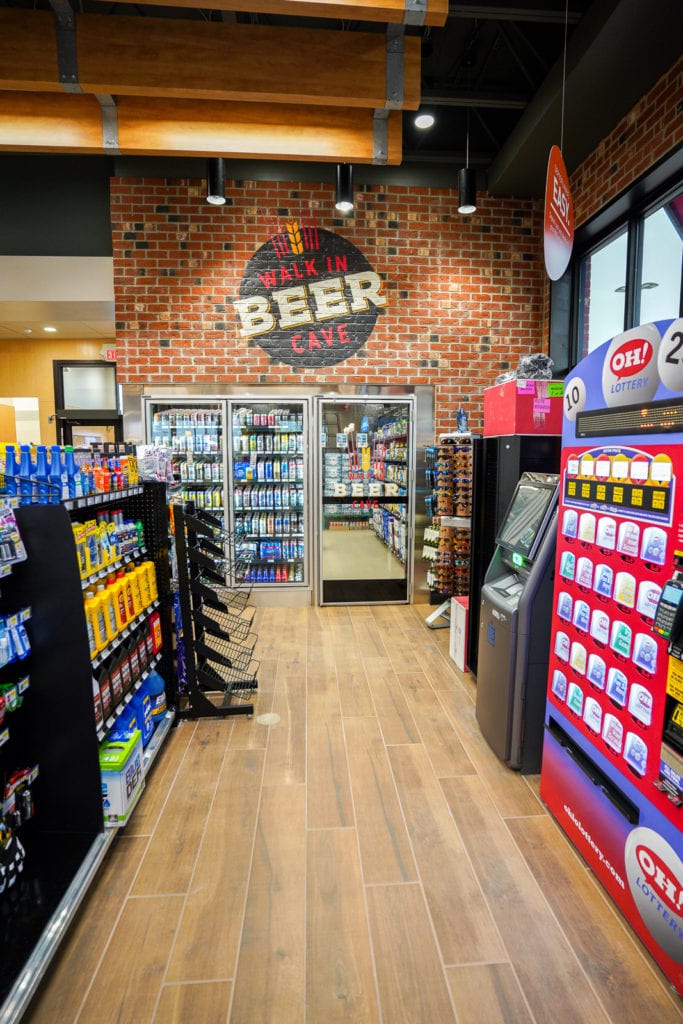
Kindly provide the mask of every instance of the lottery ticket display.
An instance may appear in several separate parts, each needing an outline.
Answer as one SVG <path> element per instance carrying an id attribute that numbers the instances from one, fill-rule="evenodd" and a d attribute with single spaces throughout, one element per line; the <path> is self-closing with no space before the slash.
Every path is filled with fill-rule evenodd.
<path id="1" fill-rule="evenodd" d="M 566 378 L 556 560 L 541 790 L 545 802 L 678 990 L 683 995 L 683 523 L 683 319 L 645 325 L 621 334 L 588 355 Z"/>

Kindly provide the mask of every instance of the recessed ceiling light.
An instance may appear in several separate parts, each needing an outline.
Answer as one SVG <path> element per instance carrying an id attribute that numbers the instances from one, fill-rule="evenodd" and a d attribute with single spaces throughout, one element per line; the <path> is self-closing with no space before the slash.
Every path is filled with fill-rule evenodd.
<path id="1" fill-rule="evenodd" d="M 417 128 L 424 130 L 433 126 L 435 122 L 435 119 L 433 115 L 429 113 L 424 112 L 417 115 L 414 120 L 414 123 Z"/>
<path id="2" fill-rule="evenodd" d="M 44 332 L 49 333 L 55 333 L 57 332 L 57 328 L 53 326 L 45 326 L 43 329 Z"/>
<path id="3" fill-rule="evenodd" d="M 33 329 L 29 328 L 22 329 L 24 334 L 28 335 L 33 333 Z"/>

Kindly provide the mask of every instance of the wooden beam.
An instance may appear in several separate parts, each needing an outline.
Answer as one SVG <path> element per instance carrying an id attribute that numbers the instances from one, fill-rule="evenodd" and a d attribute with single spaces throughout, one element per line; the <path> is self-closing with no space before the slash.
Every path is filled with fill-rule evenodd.
<path id="1" fill-rule="evenodd" d="M 108 95 L 257 102 L 374 108 L 384 107 L 387 100 L 387 42 L 385 34 L 134 17 L 90 14 L 76 16 L 76 41 L 78 82 L 83 92 Z M 60 91 L 53 17 L 50 13 L 1 8 L 0 13 L 0 89 Z M 420 39 L 415 35 L 403 39 L 403 108 L 418 109 L 420 102 Z"/>
<path id="2" fill-rule="evenodd" d="M 259 14 L 314 18 L 325 18 L 349 21 L 422 24 L 430 26 L 443 26 L 448 16 L 448 0 L 425 0 L 424 11 L 419 20 L 410 20 L 416 16 L 405 13 L 413 8 L 408 0 L 373 0 L 369 3 L 359 0 L 246 0 L 212 0 L 211 5 L 212 10 L 236 12 L 248 10 L 251 14 Z M 205 0 L 147 0 L 148 4 L 169 7 L 189 7 L 203 10 L 206 6 Z M 125 3 L 136 3 L 138 0 L 120 0 Z"/>
<path id="3" fill-rule="evenodd" d="M 331 162 L 368 163 L 377 162 L 373 110 L 291 106 L 283 104 L 201 102 L 122 96 L 117 103 L 118 151 L 128 155 L 213 156 Z M 94 96 L 86 95 L 0 92 L 0 151 L 105 152 L 100 104 Z M 393 110 L 388 117 L 388 145 L 387 164 L 399 165 L 402 158 L 402 112 Z"/>

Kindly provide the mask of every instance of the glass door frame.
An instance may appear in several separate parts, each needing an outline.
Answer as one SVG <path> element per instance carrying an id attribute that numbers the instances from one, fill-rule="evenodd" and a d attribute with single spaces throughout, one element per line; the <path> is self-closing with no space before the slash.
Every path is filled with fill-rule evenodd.
<path id="1" fill-rule="evenodd" d="M 311 460 L 314 476 L 313 501 L 311 505 L 311 514 L 315 519 L 312 525 L 315 533 L 315 589 L 316 601 L 319 606 L 341 605 L 394 604 L 411 604 L 413 600 L 416 504 L 416 463 L 417 405 L 415 395 L 408 393 L 379 392 L 375 394 L 353 393 L 338 393 L 314 396 L 314 436 L 315 451 Z M 379 410 L 398 404 L 405 405 L 409 424 L 407 460 L 408 478 L 407 486 L 406 545 L 404 568 L 405 572 L 405 597 L 398 599 L 361 600 L 357 602 L 325 600 L 323 570 L 323 541 L 324 537 L 323 514 L 324 495 L 323 472 L 324 463 L 322 442 L 324 429 L 323 408 L 327 405 L 350 405 L 377 406 Z M 348 496 L 351 502 L 354 496 Z"/>

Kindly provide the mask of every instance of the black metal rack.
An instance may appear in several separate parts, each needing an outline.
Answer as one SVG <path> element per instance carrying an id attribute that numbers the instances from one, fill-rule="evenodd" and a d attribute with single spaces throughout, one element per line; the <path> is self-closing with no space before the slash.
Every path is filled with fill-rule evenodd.
<path id="1" fill-rule="evenodd" d="M 242 550 L 238 542 L 223 530 L 222 520 L 205 510 L 196 509 L 191 503 L 184 507 L 174 506 L 174 516 L 179 595 L 184 653 L 185 701 L 180 703 L 180 713 L 190 718 L 252 715 L 254 709 L 249 697 L 257 688 L 258 663 L 253 656 L 257 636 L 252 627 L 255 610 L 250 604 L 251 584 L 245 581 L 253 555 Z M 226 554 L 226 550 L 234 553 L 230 559 Z"/>

